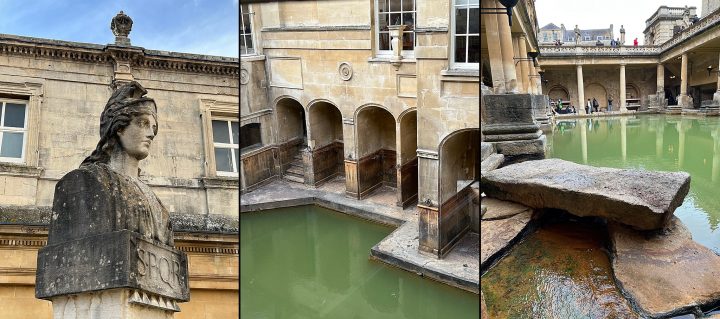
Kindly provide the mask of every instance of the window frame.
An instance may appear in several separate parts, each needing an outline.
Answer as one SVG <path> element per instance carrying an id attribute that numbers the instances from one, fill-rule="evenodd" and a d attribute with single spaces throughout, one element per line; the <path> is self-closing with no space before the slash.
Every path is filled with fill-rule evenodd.
<path id="1" fill-rule="evenodd" d="M 240 166 L 236 167 L 236 172 L 217 171 L 216 167 L 215 150 L 215 144 L 213 135 L 212 122 L 214 120 L 237 121 L 238 125 L 238 129 L 240 129 L 239 112 L 239 105 L 237 100 L 233 101 L 219 101 L 211 99 L 203 99 L 200 99 L 201 114 L 203 126 L 203 136 L 205 156 L 204 167 L 205 165 L 205 176 L 210 177 L 239 177 Z M 241 156 L 239 148 L 239 141 L 237 141 L 238 156 L 237 161 L 232 163 L 234 165 L 238 164 L 242 165 L 241 160 Z M 232 134 L 232 128 L 229 126 L 229 133 Z M 230 158 L 235 155 L 234 151 Z"/>
<path id="2" fill-rule="evenodd" d="M 479 1 L 477 5 L 472 4 L 458 5 L 456 4 L 457 0 L 453 0 L 451 3 L 451 23 L 449 32 L 450 38 L 450 63 L 453 69 L 462 69 L 479 70 L 480 66 L 479 62 L 475 63 L 457 62 L 455 61 L 456 27 L 456 11 L 458 7 L 462 7 L 463 9 L 480 8 Z M 470 25 L 470 15 L 468 10 L 466 26 L 466 32 L 469 31 Z M 466 42 L 466 60 L 469 54 L 469 41 Z M 476 35 L 467 33 L 465 35 L 467 40 L 470 36 L 474 36 Z M 480 32 L 476 34 L 480 38 Z M 477 20 L 479 24 L 482 21 Z M 478 32 L 481 29 L 479 25 Z"/>
<path id="3" fill-rule="evenodd" d="M 239 125 L 239 132 L 242 132 L 243 127 L 256 124 L 258 128 L 258 132 L 259 142 L 251 145 L 245 146 L 245 148 L 240 147 L 239 151 L 241 155 L 242 154 L 244 149 L 245 152 L 250 152 L 259 148 L 260 148 L 266 144 L 263 143 L 262 134 L 262 126 L 260 122 L 249 122 L 251 123 L 247 123 L 244 125 Z"/>
<path id="4" fill-rule="evenodd" d="M 374 35 L 375 55 L 379 58 L 389 58 L 393 56 L 393 50 L 380 50 L 380 34 L 381 36 L 380 24 L 379 1 L 390 1 L 394 0 L 373 0 L 374 5 L 373 14 L 375 23 L 374 26 Z M 417 45 L 417 36 L 415 31 L 417 24 L 417 0 L 413 0 L 413 11 L 403 11 L 402 6 L 402 1 L 408 1 L 406 0 L 396 0 L 401 2 L 400 7 L 400 11 L 388 11 L 383 14 L 389 14 L 388 12 L 399 13 L 402 19 L 403 14 L 411 12 L 414 14 L 413 30 L 411 32 L 413 39 L 413 50 L 402 49 L 402 54 L 403 58 L 412 59 L 415 57 L 414 50 Z M 388 46 L 391 47 L 391 38 L 388 30 Z M 410 31 L 404 31 L 403 37 L 405 37 L 406 33 L 410 33 Z M 392 25 L 390 21 L 388 21 L 388 26 Z"/>
<path id="5" fill-rule="evenodd" d="M 5 132 L 23 133 L 23 139 L 21 147 L 21 158 L 9 157 L 4 157 L 0 156 L 0 162 L 25 164 L 26 158 L 29 129 L 28 125 L 29 123 L 29 116 L 30 102 L 29 100 L 6 98 L 0 98 L 0 150 L 2 147 L 3 136 Z M 5 108 L 7 103 L 19 104 L 23 104 L 25 108 L 23 128 L 7 127 L 4 126 L 5 114 Z"/>
<path id="6" fill-rule="evenodd" d="M 254 16 L 254 11 L 253 13 L 251 4 L 246 4 L 249 12 L 243 12 L 242 6 L 245 4 L 240 3 L 240 28 L 241 26 L 240 35 L 240 56 L 251 56 L 258 55 L 257 44 L 255 37 L 255 30 L 252 17 Z M 252 43 L 252 53 L 242 53 L 242 45 L 245 40 L 245 36 L 250 35 Z M 244 24 L 244 16 L 248 17 L 250 24 L 250 33 L 244 33 L 242 28 Z M 246 51 L 249 51 L 247 45 L 245 44 Z"/>
<path id="7" fill-rule="evenodd" d="M 217 162 L 215 162 L 215 168 L 217 176 L 238 176 L 239 174 L 240 150 L 239 145 L 239 141 L 233 141 L 232 136 L 232 124 L 233 122 L 238 124 L 238 133 L 239 135 L 240 123 L 239 119 L 225 116 L 213 116 L 211 119 L 211 126 L 213 121 L 220 121 L 228 123 L 228 131 L 229 135 L 230 143 L 223 143 L 215 142 L 213 137 L 213 156 L 216 148 L 223 148 L 231 150 L 231 164 L 233 167 L 233 172 L 225 171 L 221 171 L 217 170 Z M 236 148 L 238 150 L 237 159 L 234 151 Z"/>

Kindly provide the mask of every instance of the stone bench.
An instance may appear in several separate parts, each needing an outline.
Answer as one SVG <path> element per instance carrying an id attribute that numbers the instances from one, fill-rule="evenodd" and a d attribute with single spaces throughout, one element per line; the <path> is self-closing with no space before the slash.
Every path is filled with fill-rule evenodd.
<path id="1" fill-rule="evenodd" d="M 684 172 L 662 172 L 594 167 L 557 159 L 544 159 L 546 160 L 528 161 L 511 165 L 481 174 L 481 188 L 486 195 L 503 200 L 513 201 L 534 208 L 550 208 L 561 209 L 577 216 L 597 216 L 642 230 L 650 230 L 663 228 L 671 218 L 675 209 L 681 205 L 690 188 L 690 175 Z"/>

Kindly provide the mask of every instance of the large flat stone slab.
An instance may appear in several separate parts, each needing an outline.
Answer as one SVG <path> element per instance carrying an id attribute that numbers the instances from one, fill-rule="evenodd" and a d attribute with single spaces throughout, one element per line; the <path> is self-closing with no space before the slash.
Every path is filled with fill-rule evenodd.
<path id="1" fill-rule="evenodd" d="M 480 236 L 481 243 L 480 248 L 481 265 L 480 263 L 481 272 L 491 265 L 497 258 L 500 255 L 519 240 L 519 237 L 527 227 L 532 217 L 532 211 L 528 210 L 508 218 L 496 220 L 482 220 L 480 228 L 481 231 Z"/>
<path id="2" fill-rule="evenodd" d="M 628 296 L 651 318 L 663 318 L 670 315 L 686 314 L 692 307 L 707 305 L 720 300 L 720 258 L 714 252 L 692 240 L 690 233 L 678 218 L 673 217 L 662 234 L 650 235 L 616 223 L 609 223 L 608 228 L 610 237 L 614 246 L 613 270 L 616 280 Z"/>
<path id="3" fill-rule="evenodd" d="M 690 188 L 690 175 L 684 172 L 662 172 L 594 167 L 557 159 L 545 159 L 514 164 L 488 172 L 481 176 L 481 188 L 486 195 L 500 199 L 514 201 L 533 208 L 552 208 L 561 209 L 578 216 L 598 216 L 643 230 L 650 230 L 662 228 L 667 224 L 675 209 L 681 205 Z"/>
<path id="4" fill-rule="evenodd" d="M 493 220 L 506 218 L 511 217 L 524 212 L 532 210 L 528 207 L 517 203 L 501 200 L 495 198 L 485 197 L 481 198 L 481 205 L 486 207 L 486 212 L 482 215 L 482 220 Z"/>

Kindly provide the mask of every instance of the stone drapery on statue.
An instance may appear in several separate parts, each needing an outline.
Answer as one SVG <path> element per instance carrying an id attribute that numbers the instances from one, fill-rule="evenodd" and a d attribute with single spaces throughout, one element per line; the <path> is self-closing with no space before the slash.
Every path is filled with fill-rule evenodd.
<path id="1" fill-rule="evenodd" d="M 151 143 L 157 132 L 157 112 L 154 100 L 143 96 L 148 93 L 138 82 L 131 82 L 114 90 L 101 116 L 100 140 L 95 150 L 83 162 L 80 167 L 66 174 L 56 185 L 47 245 L 38 251 L 38 263 L 36 279 L 36 297 L 53 301 L 53 307 L 67 307 L 69 295 L 79 295 L 92 300 L 102 293 L 113 296 L 130 307 L 139 308 L 143 318 L 156 318 L 146 314 L 147 309 L 156 309 L 161 317 L 180 310 L 176 303 L 189 300 L 187 261 L 186 254 L 174 248 L 173 234 L 168 211 L 149 187 L 139 180 L 139 161 L 147 157 Z M 107 318 L 132 318 L 111 316 L 109 309 Z"/>

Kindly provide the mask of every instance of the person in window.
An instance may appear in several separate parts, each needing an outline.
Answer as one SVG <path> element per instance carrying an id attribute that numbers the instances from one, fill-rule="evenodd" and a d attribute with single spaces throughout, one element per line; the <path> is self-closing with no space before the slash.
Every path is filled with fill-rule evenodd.
<path id="1" fill-rule="evenodd" d="M 151 189 L 139 179 L 139 162 L 148 156 L 152 142 L 157 133 L 157 109 L 154 100 L 144 96 L 147 92 L 141 85 L 134 81 L 116 89 L 108 101 L 100 118 L 100 139 L 95 150 L 82 163 L 79 168 L 68 173 L 56 185 L 53 206 L 53 216 L 49 231 L 49 241 L 72 240 L 119 230 L 128 230 L 139 234 L 146 239 L 173 247 L 173 234 L 169 218 L 169 213 Z"/>

